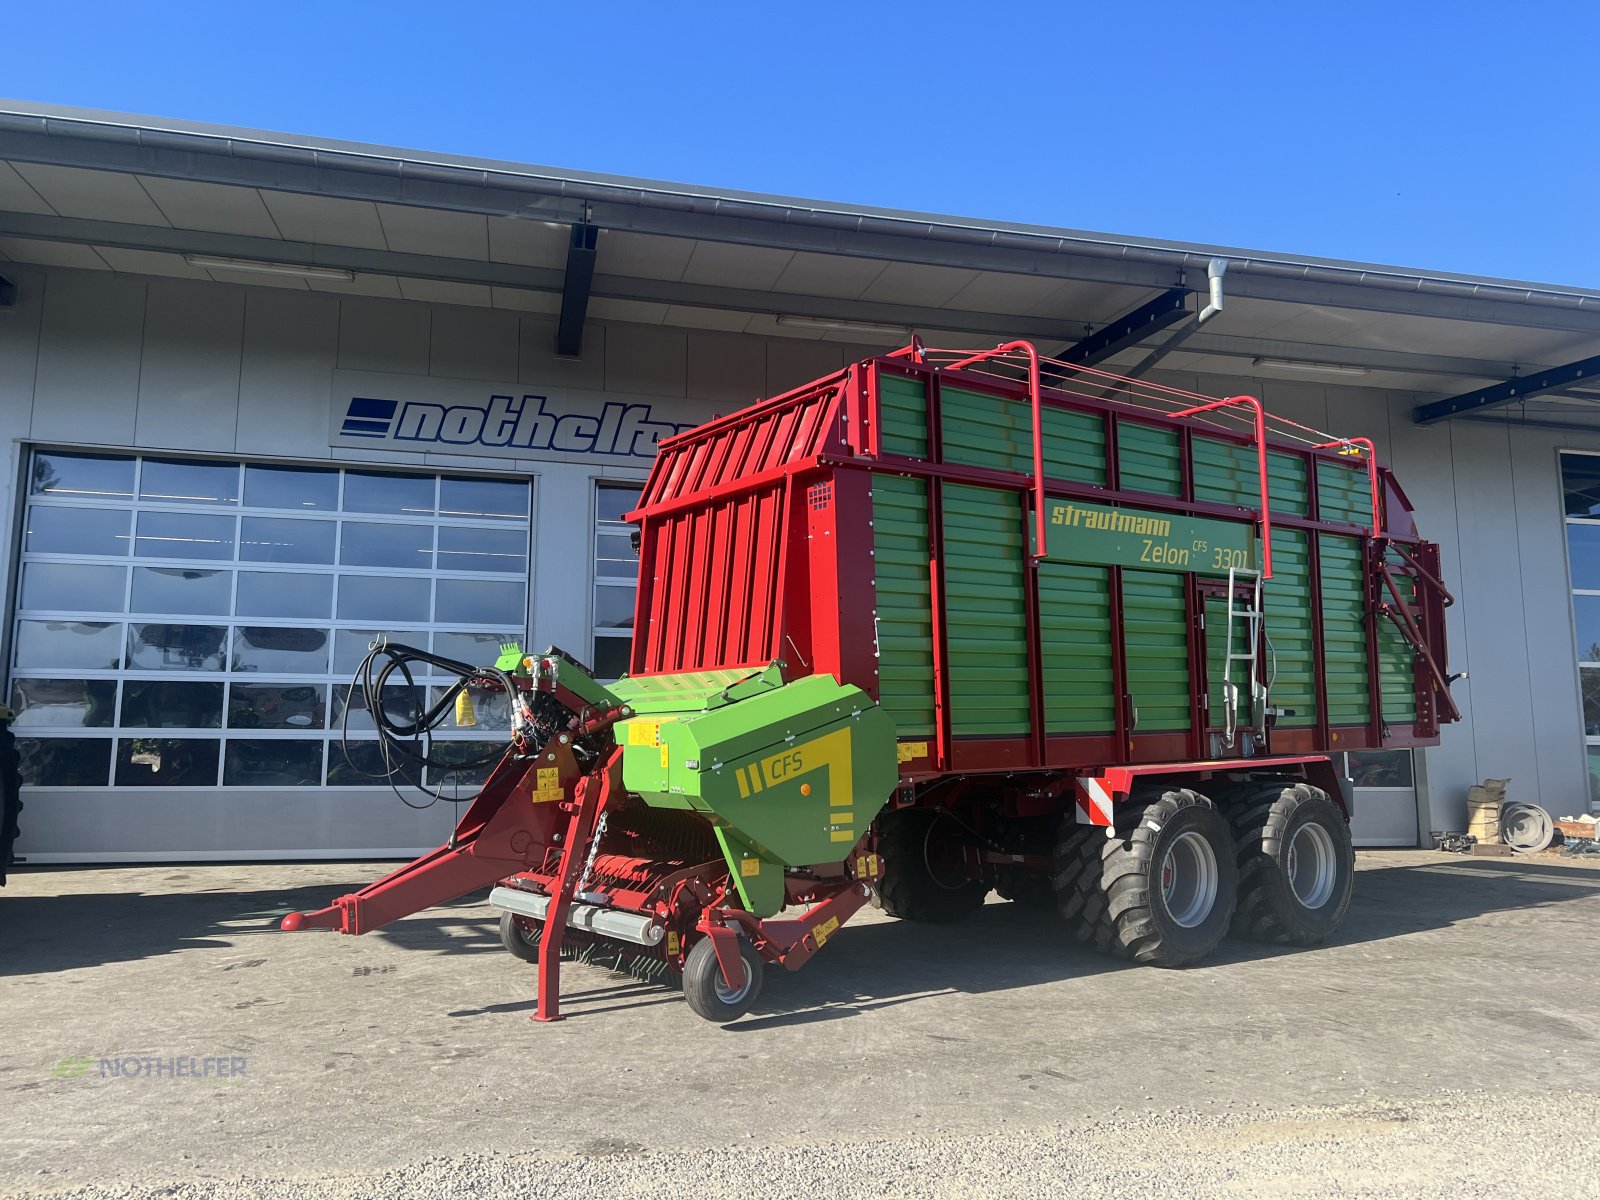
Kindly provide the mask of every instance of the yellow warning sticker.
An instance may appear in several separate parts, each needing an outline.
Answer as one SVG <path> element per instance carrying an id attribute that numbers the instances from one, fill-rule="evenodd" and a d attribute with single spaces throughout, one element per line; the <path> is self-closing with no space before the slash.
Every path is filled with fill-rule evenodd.
<path id="1" fill-rule="evenodd" d="M 897 762 L 903 763 L 928 756 L 928 744 L 925 740 L 916 742 L 901 742 L 897 744 Z"/>
<path id="2" fill-rule="evenodd" d="M 818 948 L 822 948 L 831 936 L 839 927 L 838 917 L 830 917 L 816 927 L 813 931 L 813 936 Z"/>
<path id="3" fill-rule="evenodd" d="M 755 876 L 759 875 L 761 867 L 761 860 L 757 858 L 748 858 L 741 861 L 741 875 L 746 876 Z"/>
<path id="4" fill-rule="evenodd" d="M 670 956 L 675 956 L 679 954 L 680 950 L 680 935 L 675 931 L 668 931 L 666 937 L 666 954 Z"/>
<path id="5" fill-rule="evenodd" d="M 560 782 L 559 772 L 558 768 L 537 768 L 536 786 L 532 793 L 532 800 L 536 803 L 555 801 L 564 798 L 564 790 Z"/>
<path id="6" fill-rule="evenodd" d="M 660 747 L 660 765 L 663 770 L 669 767 L 669 748 L 664 742 Z"/>
<path id="7" fill-rule="evenodd" d="M 659 744 L 660 722 L 631 721 L 628 727 L 628 744 L 632 746 L 654 746 Z"/>

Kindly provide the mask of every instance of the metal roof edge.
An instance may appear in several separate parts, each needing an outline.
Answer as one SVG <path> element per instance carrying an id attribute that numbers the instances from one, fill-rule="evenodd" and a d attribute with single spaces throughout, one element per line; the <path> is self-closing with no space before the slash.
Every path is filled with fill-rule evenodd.
<path id="1" fill-rule="evenodd" d="M 292 162 L 415 179 L 493 186 L 572 201 L 599 200 L 733 218 L 896 234 L 932 240 L 1023 248 L 1181 267 L 1201 265 L 1214 256 L 1228 259 L 1230 269 L 1300 281 L 1382 288 L 1463 300 L 1495 300 L 1600 312 L 1600 290 L 1220 246 L 909 211 L 699 186 L 173 119 L 0 98 L 0 131 L 64 139 L 70 138 L 282 164 Z M 422 207 L 450 208 L 437 197 Z"/>

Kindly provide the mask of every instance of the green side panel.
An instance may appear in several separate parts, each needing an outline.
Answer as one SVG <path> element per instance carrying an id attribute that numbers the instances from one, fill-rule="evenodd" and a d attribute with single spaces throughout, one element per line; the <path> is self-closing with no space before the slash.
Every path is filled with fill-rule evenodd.
<path id="1" fill-rule="evenodd" d="M 1079 500 L 1051 500 L 1047 511 L 1046 544 L 1048 559 L 1102 565 L 1114 564 L 1139 568 L 1227 575 L 1230 569 L 1256 569 L 1259 547 L 1254 524 L 1097 504 Z"/>
<path id="2" fill-rule="evenodd" d="M 1136 732 L 1177 731 L 1190 729 L 1187 619 L 1184 598 L 1185 575 L 1127 569 L 1123 573 L 1123 602 L 1128 686 L 1137 715 Z"/>
<path id="3" fill-rule="evenodd" d="M 955 736 L 1010 736 L 1029 732 L 1027 637 L 1024 594 L 1025 554 L 1021 507 L 1017 494 L 961 485 L 946 485 L 943 491 L 946 628 L 952 727 Z"/>
<path id="4" fill-rule="evenodd" d="M 1192 439 L 1195 499 L 1203 501 L 1234 505 L 1255 509 L 1259 507 L 1259 473 L 1256 453 L 1253 448 L 1199 436 Z"/>
<path id="5" fill-rule="evenodd" d="M 1269 498 L 1273 513 L 1282 513 L 1303 516 L 1309 513 L 1308 473 L 1308 460 L 1298 455 L 1269 451 L 1268 460 Z"/>
<path id="6" fill-rule="evenodd" d="M 1381 617 L 1379 621 L 1379 662 L 1382 718 L 1389 723 L 1409 723 L 1415 720 L 1415 651 L 1391 618 Z M 1395 569 L 1404 563 L 1399 556 L 1390 550 L 1388 560 L 1396 585 L 1408 605 L 1415 603 L 1415 581 L 1409 576 L 1400 574 Z M 1383 599 L 1393 603 L 1385 587 Z"/>
<path id="7" fill-rule="evenodd" d="M 884 453 L 924 459 L 928 456 L 926 391 L 922 381 L 885 373 L 878 373 L 878 386 L 880 415 L 879 446 Z"/>
<path id="8" fill-rule="evenodd" d="M 1308 535 L 1304 530 L 1277 529 L 1273 535 L 1273 578 L 1263 585 L 1267 635 L 1271 642 L 1267 668 L 1271 673 L 1274 654 L 1277 672 L 1271 678 L 1269 704 L 1294 710 L 1294 716 L 1279 716 L 1276 722 L 1279 727 L 1302 727 L 1316 724 L 1315 663 L 1310 585 Z"/>
<path id="9" fill-rule="evenodd" d="M 1175 429 L 1149 426 L 1129 421 L 1121 421 L 1118 426 L 1118 453 L 1121 489 L 1139 491 L 1174 497 L 1180 496 L 1182 475 L 1180 437 Z"/>
<path id="10" fill-rule="evenodd" d="M 1209 728 L 1226 729 L 1224 682 L 1225 660 L 1229 648 L 1227 642 L 1228 604 L 1223 596 L 1206 596 L 1206 641 L 1208 690 L 1207 723 Z M 1252 692 L 1247 662 L 1235 662 L 1231 680 L 1238 688 L 1237 726 L 1243 728 L 1255 725 Z M 1248 649 L 1249 628 L 1245 618 L 1235 619 L 1233 653 L 1245 653 Z"/>
<path id="11" fill-rule="evenodd" d="M 1317 463 L 1319 514 L 1321 520 L 1346 523 L 1371 527 L 1371 499 L 1370 484 L 1362 460 L 1352 459 L 1352 466 L 1344 466 L 1323 460 Z"/>
<path id="12" fill-rule="evenodd" d="M 1322 579 L 1322 605 L 1329 723 L 1333 725 L 1361 724 L 1370 720 L 1364 577 L 1360 538 L 1322 533 L 1319 537 Z"/>
<path id="13" fill-rule="evenodd" d="M 928 735 L 934 732 L 934 680 L 927 487 L 924 481 L 877 473 L 872 482 L 880 703 L 904 736 Z"/>
<path id="14" fill-rule="evenodd" d="M 1032 411 L 1027 402 L 947 387 L 940 394 L 944 458 L 950 463 L 1031 474 L 1033 470 Z M 1105 483 L 1105 440 L 1103 419 L 1095 415 L 1045 407 L 1042 413 L 1045 472 L 1046 477 L 1097 484 Z"/>
<path id="15" fill-rule="evenodd" d="M 1107 733 L 1115 729 L 1115 703 L 1112 668 L 1112 636 L 1108 570 L 1100 567 L 1042 561 L 1038 569 L 1040 620 L 1047 733 Z"/>

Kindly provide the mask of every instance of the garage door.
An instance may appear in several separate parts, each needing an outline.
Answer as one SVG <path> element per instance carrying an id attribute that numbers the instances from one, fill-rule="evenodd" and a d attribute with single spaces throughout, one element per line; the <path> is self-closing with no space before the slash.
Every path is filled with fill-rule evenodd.
<path id="1" fill-rule="evenodd" d="M 378 632 L 473 664 L 494 661 L 501 641 L 521 640 L 526 623 L 531 501 L 530 480 L 39 451 L 31 457 L 9 688 L 29 796 L 21 850 L 37 860 L 186 857 L 203 837 L 206 857 L 306 853 L 352 845 L 339 808 L 339 797 L 388 785 L 364 774 L 379 769 L 375 732 L 358 698 L 347 715 L 350 676 Z M 437 756 L 465 762 L 481 753 L 485 730 L 444 731 Z M 294 798 L 297 831 L 267 831 L 257 797 Z M 431 786 L 471 785 L 478 772 L 456 770 L 428 778 Z M 117 824 L 117 845 L 106 846 L 102 825 Z M 348 756 L 340 744 L 346 722 L 353 742 Z"/>

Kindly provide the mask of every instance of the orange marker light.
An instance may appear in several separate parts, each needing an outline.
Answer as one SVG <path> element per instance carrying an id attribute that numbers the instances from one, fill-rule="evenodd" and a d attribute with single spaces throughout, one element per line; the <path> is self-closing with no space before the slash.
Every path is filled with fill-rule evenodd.
<path id="1" fill-rule="evenodd" d="M 812 790 L 810 784 L 802 784 L 800 789 L 802 796 L 809 796 Z"/>

